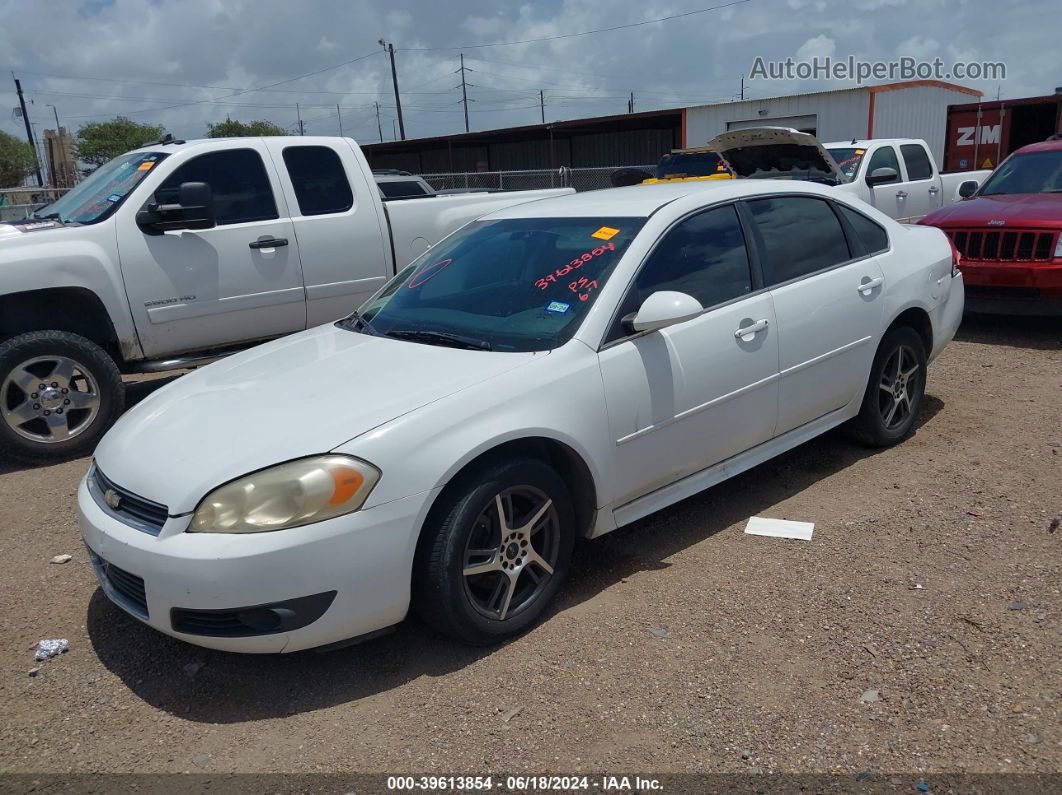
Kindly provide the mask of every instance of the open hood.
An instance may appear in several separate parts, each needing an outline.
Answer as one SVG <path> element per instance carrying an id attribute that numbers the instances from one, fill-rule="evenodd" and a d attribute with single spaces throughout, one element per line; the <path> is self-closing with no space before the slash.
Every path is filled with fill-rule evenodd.
<path id="1" fill-rule="evenodd" d="M 709 146 L 719 153 L 733 173 L 740 178 L 775 178 L 823 181 L 839 185 L 848 181 L 828 152 L 814 136 L 784 127 L 758 127 L 729 131 L 719 135 L 710 142 Z"/>

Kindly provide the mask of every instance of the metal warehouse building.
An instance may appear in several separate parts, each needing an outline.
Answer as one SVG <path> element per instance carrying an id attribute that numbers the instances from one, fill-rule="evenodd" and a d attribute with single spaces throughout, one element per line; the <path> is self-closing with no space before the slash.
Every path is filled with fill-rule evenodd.
<path id="1" fill-rule="evenodd" d="M 362 146 L 373 168 L 397 168 L 420 174 L 635 165 L 654 163 L 660 155 L 675 147 L 702 145 L 726 130 L 765 125 L 791 127 L 814 134 L 823 141 L 876 137 L 912 137 L 925 139 L 939 162 L 943 158 L 949 105 L 969 103 L 982 96 L 980 91 L 932 79 L 887 84 L 584 119 L 376 144 Z"/>

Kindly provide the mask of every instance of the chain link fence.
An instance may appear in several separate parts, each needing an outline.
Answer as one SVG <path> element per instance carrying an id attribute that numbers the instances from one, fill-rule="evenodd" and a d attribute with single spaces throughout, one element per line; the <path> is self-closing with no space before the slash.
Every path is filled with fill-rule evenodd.
<path id="1" fill-rule="evenodd" d="M 23 219 L 36 209 L 50 203 L 67 192 L 69 188 L 55 188 L 26 187 L 0 190 L 0 222 Z"/>
<path id="2" fill-rule="evenodd" d="M 563 168 L 556 169 L 422 174 L 423 178 L 437 191 L 473 191 L 486 190 L 501 191 L 572 187 L 578 192 L 612 187 L 611 176 L 619 167 Z M 654 164 L 628 167 L 645 170 L 651 174 L 656 169 Z"/>

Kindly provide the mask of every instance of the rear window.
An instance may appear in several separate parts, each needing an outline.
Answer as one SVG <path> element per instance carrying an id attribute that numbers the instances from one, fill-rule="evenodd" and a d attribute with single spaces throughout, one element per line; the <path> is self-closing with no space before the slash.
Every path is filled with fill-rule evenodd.
<path id="1" fill-rule="evenodd" d="M 384 181 L 377 183 L 384 198 L 405 198 L 429 195 L 420 181 L 414 180 L 400 180 L 398 181 Z"/>
<path id="2" fill-rule="evenodd" d="M 888 249 L 889 243 L 887 233 L 880 225 L 858 212 L 838 202 L 837 206 L 842 215 L 853 228 L 857 236 L 862 243 L 867 254 L 874 254 Z"/>
<path id="3" fill-rule="evenodd" d="M 933 173 L 932 166 L 926 148 L 919 144 L 903 144 L 900 148 L 908 173 L 908 179 L 912 181 L 932 178 Z"/>
<path id="4" fill-rule="evenodd" d="M 283 152 L 283 158 L 291 180 L 301 214 L 307 216 L 345 212 L 353 206 L 353 197 L 350 185 L 338 154 L 330 148 L 321 146 L 286 147 Z"/>

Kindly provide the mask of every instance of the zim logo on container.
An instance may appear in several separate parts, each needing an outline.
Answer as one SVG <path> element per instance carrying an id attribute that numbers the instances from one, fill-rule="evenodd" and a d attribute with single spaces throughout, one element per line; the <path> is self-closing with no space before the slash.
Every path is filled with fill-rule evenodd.
<path id="1" fill-rule="evenodd" d="M 116 510 L 119 508 L 121 501 L 121 496 L 113 489 L 107 489 L 104 493 L 103 497 L 105 502 L 111 509 Z"/>

